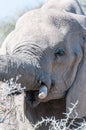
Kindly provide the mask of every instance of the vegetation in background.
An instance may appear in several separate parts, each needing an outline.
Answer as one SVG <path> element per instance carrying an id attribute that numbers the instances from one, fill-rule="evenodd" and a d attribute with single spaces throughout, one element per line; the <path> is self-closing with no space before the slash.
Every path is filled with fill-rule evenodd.
<path id="1" fill-rule="evenodd" d="M 16 20 L 12 19 L 8 20 L 5 20 L 0 22 L 0 46 L 6 37 L 15 27 Z"/>
<path id="2" fill-rule="evenodd" d="M 20 17 L 25 13 L 30 10 L 32 9 L 30 9 L 26 7 L 26 8 L 21 10 L 14 15 L 16 16 L 6 17 L 0 21 L 0 47 L 1 45 L 8 34 L 13 30 L 14 30 L 16 22 L 18 19 Z M 40 1 L 36 0 L 38 4 L 38 6 L 36 7 L 35 8 L 39 8 L 43 5 L 41 3 L 40 0 L 38 0 Z M 34 8 L 33 8 L 33 9 L 34 9 Z"/>
<path id="3" fill-rule="evenodd" d="M 13 30 L 14 30 L 17 19 L 23 15 L 24 13 L 28 11 L 28 9 L 24 9 L 26 10 L 23 10 L 19 12 L 13 17 L 8 17 L 10 18 L 7 17 L 4 19 L 0 21 L 0 45 L 1 45 L 8 34 Z"/>

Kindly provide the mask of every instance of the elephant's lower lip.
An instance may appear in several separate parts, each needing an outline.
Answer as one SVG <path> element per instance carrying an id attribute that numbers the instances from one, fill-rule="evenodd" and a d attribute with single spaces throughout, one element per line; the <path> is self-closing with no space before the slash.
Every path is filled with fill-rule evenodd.
<path id="1" fill-rule="evenodd" d="M 27 91 L 26 94 L 26 101 L 29 105 L 31 107 L 36 107 L 40 102 L 38 97 L 39 91 L 40 90 L 30 90 L 32 91 Z"/>

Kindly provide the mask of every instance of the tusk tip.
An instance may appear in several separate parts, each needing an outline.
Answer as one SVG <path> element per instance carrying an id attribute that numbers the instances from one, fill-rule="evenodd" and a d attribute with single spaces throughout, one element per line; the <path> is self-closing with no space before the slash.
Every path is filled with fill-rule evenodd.
<path id="1" fill-rule="evenodd" d="M 47 95 L 45 93 L 41 92 L 38 96 L 39 99 L 45 99 Z"/>
<path id="2" fill-rule="evenodd" d="M 41 86 L 41 89 L 40 87 L 38 98 L 41 99 L 45 99 L 47 96 L 48 90 L 46 86 Z"/>

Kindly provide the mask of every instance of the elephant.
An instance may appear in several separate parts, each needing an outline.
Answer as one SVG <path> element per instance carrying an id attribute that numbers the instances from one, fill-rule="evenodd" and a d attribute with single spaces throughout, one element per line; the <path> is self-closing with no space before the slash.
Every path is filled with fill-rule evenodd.
<path id="1" fill-rule="evenodd" d="M 36 123 L 37 120 L 41 120 L 41 117 L 49 117 L 54 116 L 58 119 L 64 118 L 63 112 L 68 112 L 68 108 L 71 107 L 71 103 L 75 103 L 78 99 L 79 102 L 76 109 L 78 113 L 78 117 L 76 118 L 81 118 L 86 116 L 86 99 L 85 101 L 86 95 L 86 85 L 85 87 L 86 81 L 85 77 L 86 75 L 86 59 L 85 55 L 86 47 L 86 17 L 78 1 L 76 0 L 59 0 L 61 1 L 53 0 L 48 0 L 41 8 L 30 11 L 26 13 L 21 17 L 19 19 L 16 24 L 15 28 L 7 37 L 2 45 L 0 52 L 0 81 L 8 80 L 12 77 L 16 80 L 16 76 L 21 75 L 17 82 L 22 84 L 20 86 L 26 86 L 25 95 L 26 93 L 25 102 L 26 106 L 25 110 L 25 114 L 28 120 L 33 123 Z M 43 126 L 39 129 L 43 130 L 43 129 L 47 130 L 47 127 Z M 73 118 L 73 115 L 70 116 Z"/>

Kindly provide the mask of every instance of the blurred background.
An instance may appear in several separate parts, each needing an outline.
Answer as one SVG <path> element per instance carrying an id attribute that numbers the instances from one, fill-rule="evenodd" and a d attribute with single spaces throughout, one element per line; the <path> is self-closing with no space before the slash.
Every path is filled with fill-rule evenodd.
<path id="1" fill-rule="evenodd" d="M 6 37 L 15 27 L 16 22 L 18 18 L 24 14 L 26 12 L 35 8 L 38 8 L 42 6 L 44 2 L 45 4 L 46 0 L 0 0 L 0 45 L 1 45 Z M 86 0 L 79 0 L 85 12 L 86 14 Z"/>

